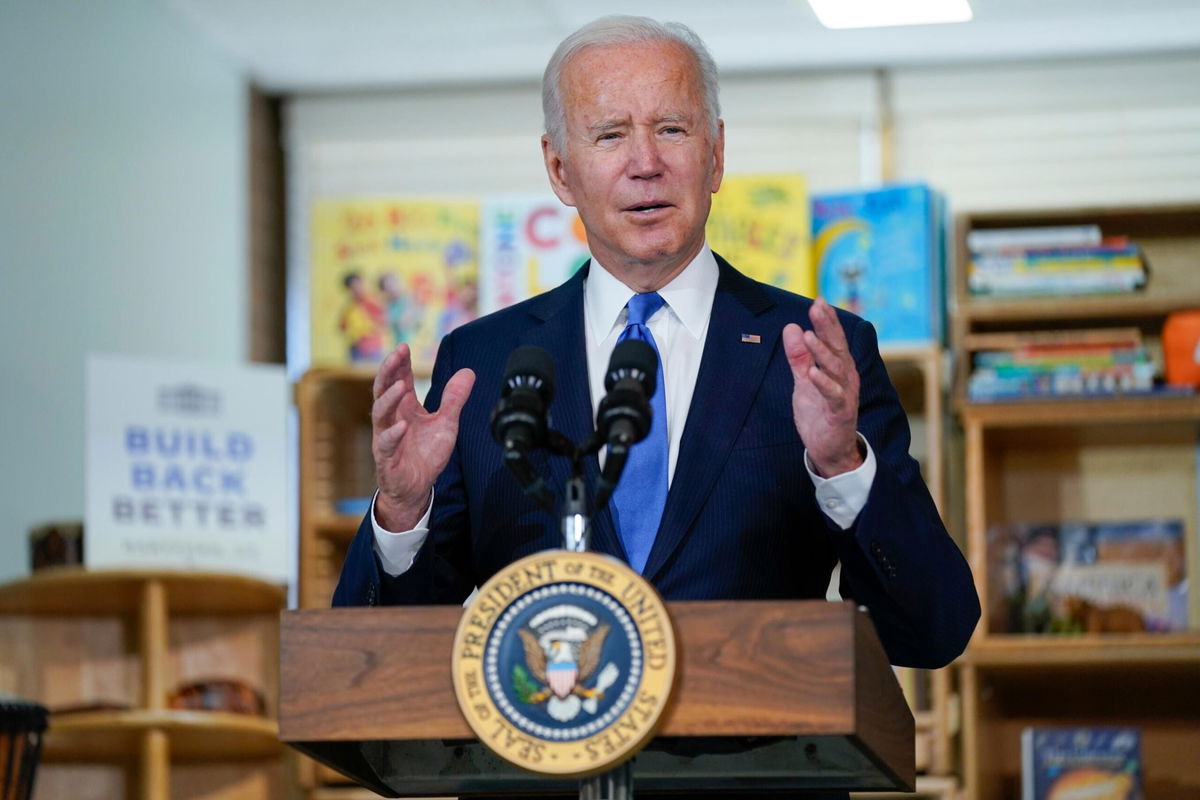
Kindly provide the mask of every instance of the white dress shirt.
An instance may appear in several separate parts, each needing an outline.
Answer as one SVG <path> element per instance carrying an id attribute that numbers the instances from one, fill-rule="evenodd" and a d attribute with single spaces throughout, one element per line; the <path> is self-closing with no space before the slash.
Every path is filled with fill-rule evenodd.
<path id="1" fill-rule="evenodd" d="M 668 483 L 672 480 L 705 344 L 719 273 L 718 264 L 706 244 L 693 261 L 659 292 L 666 303 L 647 322 L 662 359 L 669 445 L 668 462 Z M 611 353 L 627 323 L 626 303 L 636 293 L 620 281 L 594 259 L 584 289 L 584 319 L 589 381 L 594 416 L 605 393 L 604 378 Z M 821 511 L 842 529 L 849 529 L 866 503 L 877 466 L 873 452 L 860 433 L 866 452 L 864 463 L 854 471 L 826 479 L 815 474 L 805 452 L 804 466 L 813 482 Z M 376 521 L 372 501 L 371 515 L 375 536 L 375 549 L 386 572 L 394 576 L 409 570 L 427 535 L 432 501 L 423 518 L 413 530 L 398 533 L 385 530 Z"/>

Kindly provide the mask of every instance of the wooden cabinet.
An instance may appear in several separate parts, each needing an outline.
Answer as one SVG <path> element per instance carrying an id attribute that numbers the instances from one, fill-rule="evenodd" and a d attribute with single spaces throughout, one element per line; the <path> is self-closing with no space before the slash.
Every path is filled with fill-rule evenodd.
<path id="1" fill-rule="evenodd" d="M 988 559 L 989 530 L 1005 522 L 1108 521 L 1170 517 L 1184 520 L 1191 585 L 1190 624 L 1197 628 L 1196 576 L 1200 574 L 1197 541 L 1197 436 L 1200 431 L 1200 397 L 1151 395 L 969 403 L 963 390 L 980 333 L 1137 326 L 1153 351 L 1159 348 L 1159 331 L 1168 312 L 1200 307 L 1200 205 L 964 215 L 958 223 L 959 264 L 967 264 L 966 233 L 975 229 L 1098 223 L 1106 235 L 1127 235 L 1142 247 L 1151 269 L 1147 289 L 1125 295 L 991 300 L 968 296 L 963 269 L 958 272 L 953 329 L 958 357 L 955 400 L 964 431 L 967 550 L 985 612 L 963 663 L 964 777 L 969 797 L 979 800 L 1010 798 L 1020 794 L 1019 734 L 1026 725 L 1133 724 L 1142 728 L 1147 797 L 1195 797 L 1200 791 L 1200 700 L 1200 633 L 1016 635 L 1005 631 L 1001 577 Z"/>
<path id="2" fill-rule="evenodd" d="M 53 570 L 0 587 L 0 688 L 37 700 L 52 711 L 34 797 L 248 800 L 284 798 L 287 784 L 275 718 L 278 674 L 278 614 L 286 602 L 283 588 L 253 579 L 223 574 L 132 571 L 89 571 Z M 168 698 L 176 689 L 193 681 L 235 680 L 261 694 L 267 715 L 169 708 Z"/>

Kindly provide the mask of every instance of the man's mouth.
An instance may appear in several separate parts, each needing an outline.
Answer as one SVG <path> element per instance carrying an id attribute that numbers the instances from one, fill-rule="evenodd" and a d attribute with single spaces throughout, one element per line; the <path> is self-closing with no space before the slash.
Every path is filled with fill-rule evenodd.
<path id="1" fill-rule="evenodd" d="M 639 213 L 649 213 L 671 207 L 671 204 L 663 202 L 652 202 L 640 203 L 626 207 L 624 211 Z"/>

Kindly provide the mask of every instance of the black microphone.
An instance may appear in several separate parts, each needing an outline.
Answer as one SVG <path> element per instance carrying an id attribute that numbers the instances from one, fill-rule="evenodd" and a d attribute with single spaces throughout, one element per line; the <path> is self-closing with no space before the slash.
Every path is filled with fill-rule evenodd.
<path id="1" fill-rule="evenodd" d="M 614 347 L 605 379 L 606 395 L 601 402 L 597 414 L 597 429 L 611 447 L 626 447 L 644 439 L 649 432 L 652 420 L 649 400 L 655 392 L 658 363 L 657 352 L 647 343 L 637 339 L 628 339 Z"/>
<path id="2" fill-rule="evenodd" d="M 595 504 L 597 511 L 607 504 L 620 479 L 629 455 L 629 447 L 647 437 L 652 423 L 652 415 L 649 399 L 654 395 L 658 366 L 658 355 L 648 343 L 635 339 L 628 339 L 614 347 L 605 377 L 606 396 L 601 401 L 597 415 L 597 435 L 610 446 L 604 466 L 596 486 Z"/>
<path id="3" fill-rule="evenodd" d="M 535 346 L 522 346 L 511 353 L 505 368 L 500 400 L 492 414 L 491 429 L 493 436 L 505 449 L 524 453 L 542 446 L 546 443 L 548 427 L 548 410 L 554 394 L 554 365 L 552 357 L 545 349 Z"/>

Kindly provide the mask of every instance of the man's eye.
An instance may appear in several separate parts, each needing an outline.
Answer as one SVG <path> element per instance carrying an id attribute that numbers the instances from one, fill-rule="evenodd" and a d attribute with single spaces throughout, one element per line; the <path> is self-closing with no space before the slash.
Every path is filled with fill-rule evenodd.
<path id="1" fill-rule="evenodd" d="M 676 126 L 670 126 L 662 129 L 662 133 L 671 135 L 680 134 L 684 133 L 684 129 L 680 127 Z"/>
<path id="2" fill-rule="evenodd" d="M 609 132 L 600 135 L 597 139 L 597 141 L 613 141 L 619 138 L 619 134 L 613 132 Z"/>

